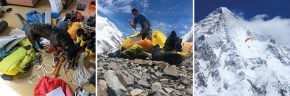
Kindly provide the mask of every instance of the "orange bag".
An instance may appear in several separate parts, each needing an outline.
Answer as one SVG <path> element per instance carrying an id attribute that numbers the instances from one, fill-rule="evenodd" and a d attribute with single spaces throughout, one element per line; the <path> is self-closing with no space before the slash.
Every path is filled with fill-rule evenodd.
<path id="1" fill-rule="evenodd" d="M 153 45 L 151 40 L 141 40 L 130 44 L 128 44 L 128 48 L 130 48 L 135 44 L 142 46 L 145 50 L 146 52 L 147 50 L 147 52 L 152 50 Z"/>
<path id="2" fill-rule="evenodd" d="M 74 22 L 71 27 L 72 28 L 69 28 L 67 32 L 70 34 L 72 39 L 75 40 L 76 40 L 76 36 L 77 30 L 81 28 L 81 23 L 79 22 Z"/>

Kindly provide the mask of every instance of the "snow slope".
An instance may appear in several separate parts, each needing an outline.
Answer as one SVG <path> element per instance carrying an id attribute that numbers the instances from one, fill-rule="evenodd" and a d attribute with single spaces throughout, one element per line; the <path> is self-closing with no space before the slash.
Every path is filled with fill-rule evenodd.
<path id="1" fill-rule="evenodd" d="M 193 38 L 193 26 L 189 29 L 191 30 L 188 30 L 186 34 L 182 37 L 182 42 L 192 42 Z"/>
<path id="2" fill-rule="evenodd" d="M 195 85 L 195 95 L 198 96 L 265 96 L 290 96 L 290 74 L 289 76 L 290 68 L 290 49 L 277 43 L 276 41 L 268 36 L 262 34 L 258 34 L 245 27 L 245 20 L 232 13 L 231 11 L 224 7 L 220 7 L 211 13 L 206 17 L 195 25 L 194 29 L 195 37 Z M 253 40 L 245 42 L 246 38 L 253 38 Z"/>
<path id="3" fill-rule="evenodd" d="M 124 36 L 121 31 L 117 28 L 115 24 L 114 24 L 106 18 L 105 17 L 97 16 L 97 21 L 98 21 L 96 29 L 97 43 L 97 53 L 104 53 L 111 50 L 119 47 L 121 43 L 124 39 Z"/>

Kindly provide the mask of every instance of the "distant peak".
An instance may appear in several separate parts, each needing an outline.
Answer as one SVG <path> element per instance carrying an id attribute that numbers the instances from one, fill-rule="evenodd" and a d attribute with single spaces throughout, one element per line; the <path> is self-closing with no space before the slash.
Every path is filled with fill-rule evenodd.
<path id="1" fill-rule="evenodd" d="M 228 13 L 232 14 L 232 13 L 228 8 L 224 7 L 220 7 L 215 10 L 221 13 Z"/>

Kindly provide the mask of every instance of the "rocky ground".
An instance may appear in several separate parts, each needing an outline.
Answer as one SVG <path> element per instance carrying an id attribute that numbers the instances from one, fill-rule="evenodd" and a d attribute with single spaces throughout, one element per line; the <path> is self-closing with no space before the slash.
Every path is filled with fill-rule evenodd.
<path id="1" fill-rule="evenodd" d="M 165 62 L 161 61 L 157 61 L 145 60 L 137 59 L 133 60 L 118 58 L 109 58 L 105 55 L 99 54 L 98 57 L 97 81 L 98 83 L 98 96 L 129 96 L 127 95 L 136 96 L 190 96 L 193 94 L 192 90 L 192 86 L 193 82 L 192 81 L 193 71 L 192 62 L 192 58 L 186 59 L 182 64 L 178 65 L 171 65 Z"/>

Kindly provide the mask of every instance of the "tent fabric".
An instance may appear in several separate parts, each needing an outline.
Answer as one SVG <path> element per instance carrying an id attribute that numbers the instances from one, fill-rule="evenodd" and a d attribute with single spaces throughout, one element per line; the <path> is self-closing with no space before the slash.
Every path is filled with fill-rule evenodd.
<path id="1" fill-rule="evenodd" d="M 59 87 L 61 87 L 65 95 L 66 96 L 73 96 L 72 92 L 68 85 L 69 84 L 66 84 L 64 80 L 56 78 L 51 78 L 47 76 L 42 77 L 41 79 L 36 86 L 34 90 L 34 96 L 46 96 L 46 94 L 55 89 Z"/>
<path id="2" fill-rule="evenodd" d="M 161 47 L 159 48 L 163 48 L 165 46 L 166 38 L 166 37 L 163 32 L 162 32 L 158 30 L 154 30 L 152 33 L 152 44 L 155 45 L 157 44 Z"/>
<path id="3" fill-rule="evenodd" d="M 145 51 L 150 52 L 151 51 L 153 46 L 151 40 L 141 40 L 136 42 L 135 42 L 128 45 L 128 48 L 130 48 L 134 45 L 137 44 L 135 45 L 139 45 L 144 48 Z"/>
<path id="4" fill-rule="evenodd" d="M 163 48 L 165 46 L 166 38 L 166 37 L 163 32 L 162 32 L 158 30 L 153 30 L 152 33 L 152 42 L 153 46 L 158 44 L 160 47 L 161 48 Z M 124 47 L 124 46 L 128 46 L 129 44 L 134 43 L 131 39 L 131 38 L 136 37 L 139 33 L 140 32 L 136 32 L 136 33 L 130 36 L 124 41 L 123 41 L 121 45 Z"/>
<path id="5" fill-rule="evenodd" d="M 253 39 L 252 38 L 248 38 L 244 40 L 246 41 L 244 42 L 253 41 Z"/>

